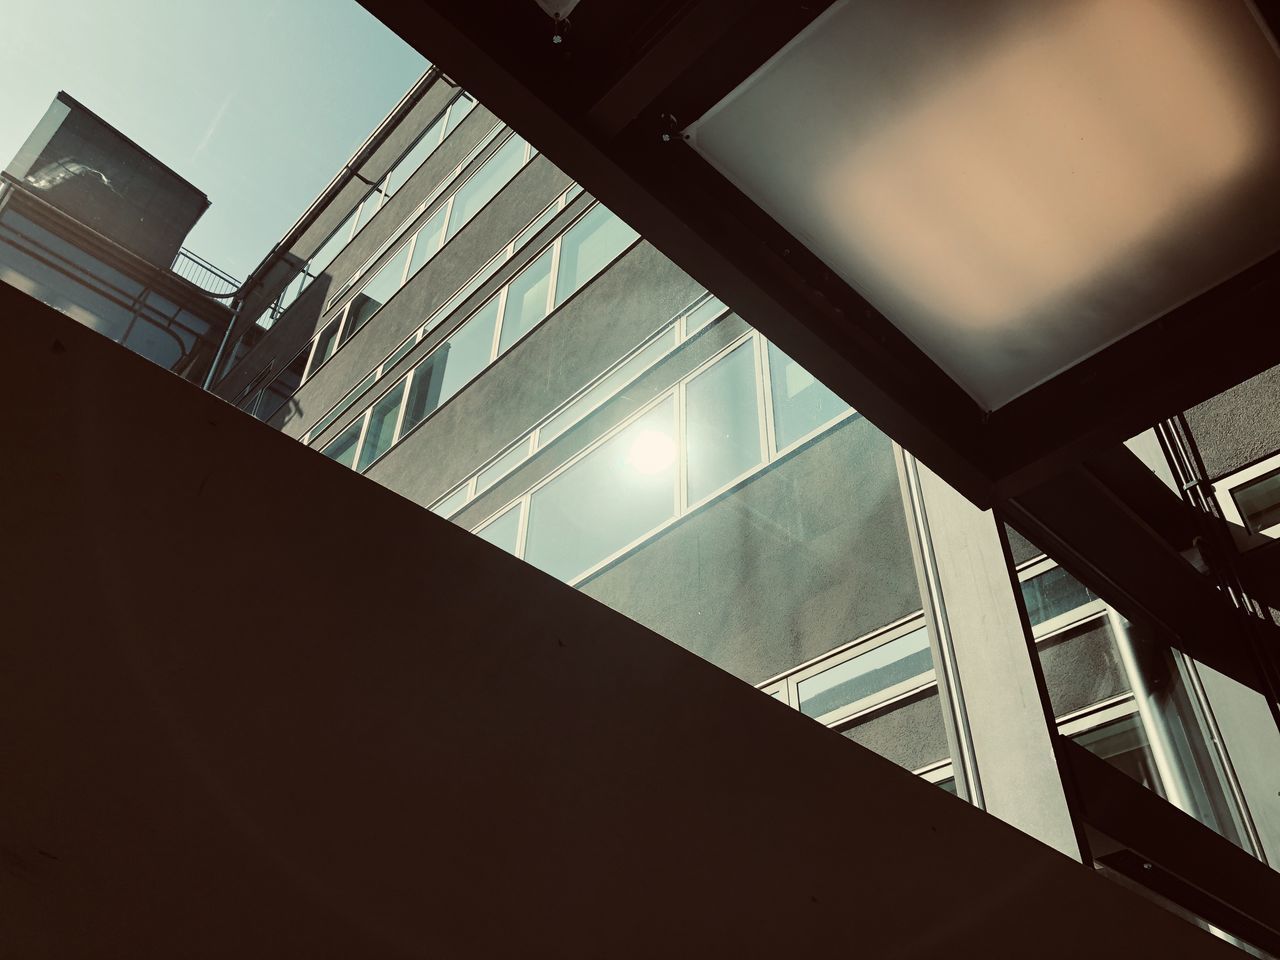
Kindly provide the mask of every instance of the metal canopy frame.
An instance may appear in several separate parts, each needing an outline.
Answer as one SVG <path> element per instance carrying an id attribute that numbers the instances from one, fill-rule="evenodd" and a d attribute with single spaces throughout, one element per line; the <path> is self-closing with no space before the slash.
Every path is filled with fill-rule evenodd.
<path id="1" fill-rule="evenodd" d="M 365 6 L 474 94 L 711 291 L 975 503 L 986 508 L 1033 486 L 1082 458 L 1280 362 L 1280 327 L 1271 322 L 1280 294 L 1280 255 L 1273 255 L 992 413 L 985 411 L 884 316 L 683 142 L 678 131 L 705 111 L 832 4 L 830 0 L 767 4 L 759 0 L 675 0 L 646 4 L 593 0 L 580 4 L 566 21 L 553 21 L 533 2 L 512 4 L 498 0 L 427 0 L 411 5 L 365 0 Z M 1280 17 L 1274 0 L 1254 4 L 1273 34 Z M 1161 370 L 1160 382 L 1133 374 L 1155 361 Z"/>

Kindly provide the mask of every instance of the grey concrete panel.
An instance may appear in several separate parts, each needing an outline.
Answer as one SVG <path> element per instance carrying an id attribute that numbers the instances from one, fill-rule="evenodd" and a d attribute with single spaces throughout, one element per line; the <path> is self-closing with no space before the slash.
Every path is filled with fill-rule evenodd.
<path id="1" fill-rule="evenodd" d="M 1083 858 L 1084 850 L 1067 797 L 1055 747 L 1047 694 L 1041 687 L 1004 550 L 1001 532 L 992 513 L 979 509 L 921 464 L 919 468 L 920 487 L 945 619 L 944 629 L 954 653 L 956 678 L 953 693 L 963 707 L 964 730 L 976 759 L 982 807 L 1072 857 Z"/>
<path id="2" fill-rule="evenodd" d="M 842 729 L 841 733 L 849 739 L 908 770 L 916 770 L 948 758 L 948 748 L 943 717 L 936 689 L 920 696 L 894 705 L 892 709 L 874 714 Z"/>
<path id="3" fill-rule="evenodd" d="M 383 359 L 465 283 L 489 259 L 566 187 L 569 179 L 540 155 L 518 174 L 509 185 L 482 210 L 362 328 L 335 355 L 316 376 L 308 381 L 296 396 L 305 413 L 297 427 L 307 427 Z M 431 347 L 427 344 L 414 354 L 419 356 Z"/>
<path id="4" fill-rule="evenodd" d="M 1194 668 L 1201 679 L 1226 750 L 1244 796 L 1265 857 L 1274 869 L 1280 864 L 1280 761 L 1280 735 L 1265 698 L 1261 694 L 1202 664 L 1196 664 Z"/>
<path id="5" fill-rule="evenodd" d="M 281 367 L 332 315 L 321 313 L 331 292 L 355 272 L 376 249 L 391 236 L 424 197 L 458 164 L 498 119 L 478 105 L 337 256 L 324 275 L 316 279 L 280 319 L 265 338 L 251 350 L 220 387 L 219 394 L 233 396 L 274 358 Z M 362 171 L 362 176 L 376 182 L 453 96 L 453 89 L 439 84 L 412 112 L 409 120 L 397 127 Z M 309 256 L 371 189 L 359 180 L 352 180 L 306 232 L 295 248 Z M 267 297 L 257 296 L 254 304 L 248 304 L 238 328 L 245 329 L 280 290 L 276 290 Z"/>
<path id="6" fill-rule="evenodd" d="M 1129 685 L 1105 619 L 1066 632 L 1039 644 L 1040 659 L 1055 718 L 1129 691 Z"/>
<path id="7" fill-rule="evenodd" d="M 693 299 L 700 287 L 651 246 L 641 242 L 559 308 L 544 323 L 491 366 L 488 372 L 453 398 L 369 471 L 369 475 L 417 503 L 429 504 L 654 331 Z"/>
<path id="8" fill-rule="evenodd" d="M 339 399 L 448 300 L 570 183 L 567 177 L 539 155 L 518 176 L 397 293 L 339 353 L 348 350 L 361 352 L 360 359 L 341 359 L 337 357 L 299 391 L 299 401 L 310 413 L 280 421 L 282 430 L 298 437 L 333 405 L 328 396 L 335 393 Z M 325 430 L 326 439 L 335 435 L 387 386 L 422 359 L 529 262 L 591 201 L 587 197 L 563 210 L 535 237 L 534 241 L 481 285 L 397 364 L 397 368 L 369 390 L 369 399 L 363 398 Z M 326 394 L 322 402 L 309 396 L 310 390 Z"/>
<path id="9" fill-rule="evenodd" d="M 1280 365 L 1227 390 L 1187 412 L 1186 417 L 1201 453 L 1209 479 L 1216 479 L 1280 450 Z"/>
<path id="10" fill-rule="evenodd" d="M 583 591 L 748 682 L 756 684 L 921 608 L 889 440 L 864 419 L 857 417 L 722 498 L 698 510 L 584 584 Z"/>
<path id="11" fill-rule="evenodd" d="M 0 285 L 7 348 L 0 353 L 0 402 L 16 407 L 37 391 L 49 401 L 15 424 L 6 449 L 22 469 L 6 474 L 5 544 L 21 560 L 4 580 L 6 631 L 0 686 L 0 726 L 7 730 L 1 810 L 5 909 L 0 912 L 0 940 L 14 957 L 600 957 L 842 955 L 885 957 L 1032 955 L 1044 960 L 1237 955 L 1215 939 L 680 650 L 674 645 L 36 303 Z M 256 542 L 287 544 L 265 568 Z"/>

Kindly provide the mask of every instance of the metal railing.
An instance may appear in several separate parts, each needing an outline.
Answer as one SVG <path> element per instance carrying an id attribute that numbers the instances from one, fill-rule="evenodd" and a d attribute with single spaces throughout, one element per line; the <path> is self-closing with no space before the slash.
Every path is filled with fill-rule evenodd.
<path id="1" fill-rule="evenodd" d="M 233 295 L 239 288 L 241 282 L 198 255 L 182 247 L 176 256 L 170 269 L 175 274 L 187 280 L 215 298 L 224 299 Z"/>

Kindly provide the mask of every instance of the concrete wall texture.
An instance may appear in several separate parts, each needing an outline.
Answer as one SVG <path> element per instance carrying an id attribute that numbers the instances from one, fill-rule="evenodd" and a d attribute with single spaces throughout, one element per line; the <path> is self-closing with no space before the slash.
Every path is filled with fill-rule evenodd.
<path id="1" fill-rule="evenodd" d="M 891 444 L 871 423 L 856 416 L 637 546 L 580 584 L 581 590 L 749 683 L 758 684 L 920 610 L 921 604 Z M 432 415 L 368 470 L 369 477 L 424 507 L 434 502 L 699 297 L 702 288 L 643 240 L 552 313 L 539 327 Z M 314 375 L 271 422 L 288 434 L 299 437 L 568 185 L 570 179 L 539 155 Z M 621 393 L 465 507 L 454 521 L 470 529 L 481 523 L 750 328 L 732 315 L 683 345 Z M 342 282 L 495 121 L 479 106 L 333 265 L 334 281 Z M 847 733 L 911 770 L 946 757 L 947 748 L 936 694 L 865 719 Z M 1059 639 L 1042 657 L 1060 714 L 1123 689 L 1106 636 Z M 542 238 L 507 263 L 311 444 L 321 448 L 541 251 Z M 304 295 L 241 367 L 251 368 L 267 355 L 288 356 L 337 310 L 320 315 L 321 291 L 313 304 Z M 433 91 L 378 157 L 383 170 L 430 120 L 444 100 Z M 337 203 L 299 246 L 317 245 L 346 211 Z M 550 239 L 592 201 L 583 194 L 541 232 Z M 1014 534 L 1017 559 L 1039 553 Z"/>

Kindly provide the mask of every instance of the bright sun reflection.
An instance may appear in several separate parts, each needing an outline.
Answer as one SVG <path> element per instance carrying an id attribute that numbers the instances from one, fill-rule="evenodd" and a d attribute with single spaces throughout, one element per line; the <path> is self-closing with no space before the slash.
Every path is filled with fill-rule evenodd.
<path id="1" fill-rule="evenodd" d="M 652 429 L 647 429 L 640 432 L 632 444 L 626 456 L 626 463 L 637 471 L 646 474 L 656 474 L 671 466 L 675 459 L 675 443 L 669 435 Z"/>

